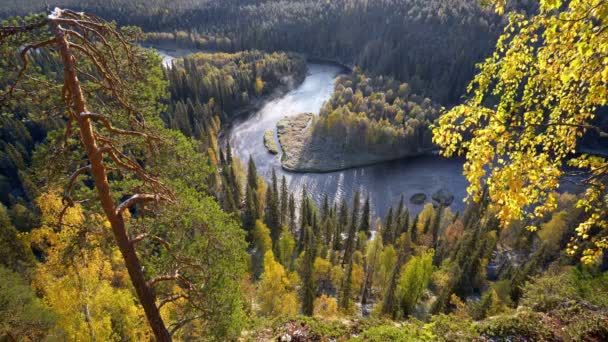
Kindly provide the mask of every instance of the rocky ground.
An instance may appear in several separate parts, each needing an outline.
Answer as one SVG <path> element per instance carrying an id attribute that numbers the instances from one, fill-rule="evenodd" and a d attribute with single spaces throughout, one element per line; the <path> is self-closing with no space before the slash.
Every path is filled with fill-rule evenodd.
<path id="1" fill-rule="evenodd" d="M 310 113 L 303 113 L 297 115 L 284 118 L 277 123 L 277 127 L 279 142 L 283 151 L 281 162 L 284 169 L 299 172 L 327 172 L 374 164 L 380 162 L 398 159 L 422 154 L 427 151 L 415 152 L 394 149 L 388 149 L 382 153 L 360 150 L 352 151 L 347 148 L 345 141 L 341 141 L 318 134 L 313 134 L 310 125 L 314 115 Z"/>

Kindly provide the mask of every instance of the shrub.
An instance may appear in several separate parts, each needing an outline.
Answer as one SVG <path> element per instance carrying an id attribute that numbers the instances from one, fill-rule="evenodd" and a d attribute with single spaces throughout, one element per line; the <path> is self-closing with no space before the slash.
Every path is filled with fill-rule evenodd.
<path id="1" fill-rule="evenodd" d="M 531 312 L 520 312 L 513 315 L 504 315 L 485 320 L 478 325 L 477 328 L 482 337 L 494 340 L 507 341 L 546 341 L 553 340 L 554 336 L 541 322 L 542 316 L 539 314 Z"/>

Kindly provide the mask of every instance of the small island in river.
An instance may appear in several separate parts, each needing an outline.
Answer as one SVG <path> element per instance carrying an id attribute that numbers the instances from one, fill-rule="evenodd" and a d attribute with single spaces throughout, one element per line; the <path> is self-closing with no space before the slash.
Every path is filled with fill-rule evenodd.
<path id="1" fill-rule="evenodd" d="M 277 155 L 279 151 L 274 136 L 274 130 L 270 129 L 265 131 L 263 139 L 264 139 L 264 144 L 269 153 Z"/>
<path id="2" fill-rule="evenodd" d="M 337 139 L 325 134 L 317 134 L 313 128 L 314 115 L 310 113 L 302 113 L 293 116 L 285 117 L 277 123 L 277 130 L 279 142 L 283 151 L 281 162 L 283 168 L 290 171 L 303 172 L 328 172 L 366 165 L 418 155 L 426 152 L 428 150 L 391 148 L 380 151 L 367 151 L 363 149 L 353 149 L 346 139 Z"/>

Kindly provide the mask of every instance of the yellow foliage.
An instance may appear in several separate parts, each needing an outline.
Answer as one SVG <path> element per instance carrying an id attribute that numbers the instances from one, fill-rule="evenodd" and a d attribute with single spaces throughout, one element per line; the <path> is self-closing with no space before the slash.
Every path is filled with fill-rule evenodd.
<path id="1" fill-rule="evenodd" d="M 581 260 L 586 263 L 598 262 L 601 248 L 608 247 L 608 241 L 604 234 L 590 234 L 594 227 L 608 229 L 608 198 L 603 180 L 608 172 L 607 158 L 584 154 L 579 157 L 573 157 L 582 136 L 590 132 L 603 137 L 608 137 L 593 121 L 599 108 L 608 104 L 608 65 L 606 57 L 608 49 L 608 2 L 601 0 L 572 0 L 563 5 L 561 0 L 541 0 L 539 13 L 531 17 L 512 13 L 502 35 L 498 40 L 494 54 L 481 64 L 479 73 L 469 86 L 470 99 L 449 111 L 438 120 L 438 124 L 433 130 L 433 141 L 441 147 L 444 156 L 465 155 L 464 174 L 469 182 L 468 193 L 473 200 L 478 200 L 486 187 L 493 207 L 504 226 L 525 219 L 537 220 L 554 211 L 557 205 L 556 190 L 567 165 L 589 172 L 587 191 L 577 205 L 586 211 L 586 219 L 577 228 L 577 238 L 570 243 L 569 253 L 579 255 L 579 245 L 593 246 L 583 251 Z M 493 0 L 499 13 L 504 9 L 504 1 Z M 489 107 L 488 97 L 496 99 L 497 105 Z"/>
<path id="2" fill-rule="evenodd" d="M 255 91 L 257 95 L 261 95 L 262 92 L 265 84 L 261 78 L 259 77 L 257 77 L 255 81 Z"/>
<path id="3" fill-rule="evenodd" d="M 282 265 L 276 261 L 271 249 L 264 254 L 264 272 L 258 285 L 258 298 L 260 311 L 263 315 L 273 317 L 280 317 L 293 315 L 297 314 L 299 306 L 295 286 L 297 279 L 287 275 Z"/>
<path id="4" fill-rule="evenodd" d="M 65 212 L 62 229 L 57 231 L 49 224 L 54 224 L 63 206 L 57 191 L 50 191 L 40 196 L 37 202 L 41 210 L 43 226 L 33 231 L 30 235 L 31 242 L 39 246 L 44 246 L 45 261 L 37 265 L 33 285 L 43 296 L 44 301 L 58 314 L 58 326 L 69 340 L 149 340 L 151 336 L 143 311 L 136 303 L 136 299 L 128 285 L 128 276 L 116 246 L 103 246 L 104 238 L 110 234 L 108 226 L 100 215 L 90 215 L 87 219 L 82 209 L 78 204 Z"/>
<path id="5" fill-rule="evenodd" d="M 333 297 L 328 296 L 324 294 L 315 299 L 314 304 L 314 315 L 327 319 L 331 319 L 335 318 L 338 314 L 338 309 L 337 300 Z"/>

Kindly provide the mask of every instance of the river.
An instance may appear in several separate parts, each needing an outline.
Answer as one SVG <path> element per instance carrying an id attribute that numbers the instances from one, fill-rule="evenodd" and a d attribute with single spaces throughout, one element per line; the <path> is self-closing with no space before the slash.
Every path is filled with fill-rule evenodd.
<path id="1" fill-rule="evenodd" d="M 277 121 L 286 116 L 307 112 L 318 113 L 324 101 L 329 99 L 333 91 L 333 85 L 336 78 L 343 70 L 337 65 L 309 63 L 308 73 L 302 84 L 281 96 L 267 102 L 258 110 L 239 122 L 235 122 L 227 134 L 234 153 L 245 163 L 251 156 L 255 162 L 260 175 L 269 180 L 274 169 L 280 181 L 282 175 L 286 177 L 289 189 L 299 198 L 304 185 L 315 202 L 320 206 L 325 193 L 332 200 L 337 202 L 346 199 L 350 206 L 355 191 L 360 191 L 363 197 L 369 196 L 373 217 L 384 217 L 390 206 L 397 206 L 401 195 L 406 199 L 405 203 L 411 211 L 419 212 L 423 206 L 409 202 L 409 198 L 416 193 L 426 193 L 428 202 L 433 193 L 444 188 L 456 197 L 452 205 L 453 211 L 462 211 L 464 207 L 463 199 L 466 194 L 466 181 L 462 174 L 463 161 L 459 159 L 448 159 L 435 155 L 430 155 L 394 161 L 368 166 L 327 173 L 295 173 L 282 170 L 280 163 L 280 155 L 269 154 L 263 145 L 263 134 L 268 129 L 274 129 Z M 161 51 L 164 65 L 170 64 L 173 51 Z"/>

